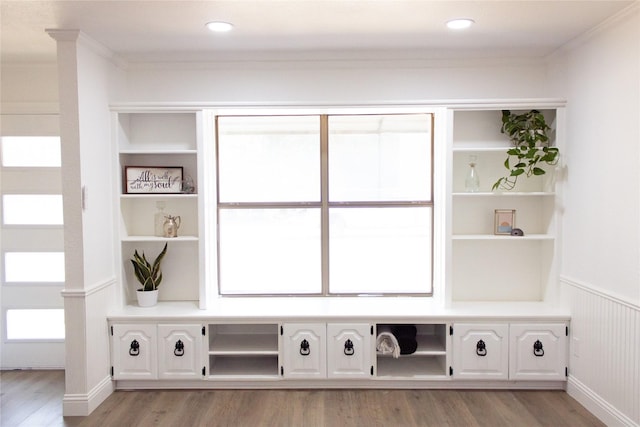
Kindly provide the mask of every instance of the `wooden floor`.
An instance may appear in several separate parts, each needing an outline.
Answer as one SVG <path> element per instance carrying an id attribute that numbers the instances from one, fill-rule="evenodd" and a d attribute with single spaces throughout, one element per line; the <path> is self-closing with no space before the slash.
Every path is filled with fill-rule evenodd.
<path id="1" fill-rule="evenodd" d="M 0 376 L 1 404 L 0 426 L 5 427 L 83 426 L 115 427 L 146 426 L 178 426 L 182 427 L 207 426 L 253 427 L 260 426 L 325 426 L 336 427 L 349 426 L 382 427 L 417 426 L 465 426 L 517 427 L 524 426 L 583 427 L 604 425 L 564 392 L 560 391 L 472 391 L 450 390 L 239 390 L 117 391 L 88 417 L 62 417 L 62 397 L 64 393 L 64 371 L 1 371 Z"/>

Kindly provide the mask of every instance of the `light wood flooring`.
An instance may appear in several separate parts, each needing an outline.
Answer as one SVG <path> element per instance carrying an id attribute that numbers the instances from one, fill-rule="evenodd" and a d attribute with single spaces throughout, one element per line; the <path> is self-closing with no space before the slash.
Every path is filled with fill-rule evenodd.
<path id="1" fill-rule="evenodd" d="M 62 417 L 62 397 L 64 393 L 64 371 L 0 371 L 1 411 L 0 425 L 4 427 L 85 426 L 113 427 L 182 426 L 186 427 L 205 426 L 254 427 L 270 426 L 315 427 L 363 426 L 367 427 L 436 426 L 464 427 L 468 426 L 515 427 L 551 426 L 584 427 L 604 425 L 563 391 L 484 391 L 440 390 L 198 390 L 118 391 L 113 394 L 88 417 Z"/>

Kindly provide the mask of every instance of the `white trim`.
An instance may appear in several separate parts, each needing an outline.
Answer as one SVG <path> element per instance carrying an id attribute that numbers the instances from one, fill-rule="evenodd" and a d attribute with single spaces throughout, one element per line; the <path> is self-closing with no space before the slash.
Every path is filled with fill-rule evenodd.
<path id="1" fill-rule="evenodd" d="M 332 113 L 331 109 L 347 109 L 355 111 L 359 109 L 374 109 L 378 111 L 386 111 L 390 108 L 409 108 L 413 111 L 425 111 L 416 109 L 443 107 L 459 110 L 529 109 L 533 108 L 542 109 L 552 109 L 566 106 L 567 100 L 559 98 L 533 98 L 529 99 L 439 99 L 404 101 L 375 101 L 357 104 L 343 103 L 313 102 L 269 102 L 265 103 L 247 102 L 170 102 L 155 103 L 133 102 L 114 103 L 110 105 L 110 109 L 119 113 L 136 112 L 197 112 L 204 109 L 249 109 L 266 114 L 273 114 L 273 109 L 279 109 L 284 110 L 291 109 L 290 113 L 305 109 L 315 113 Z"/>
<path id="2" fill-rule="evenodd" d="M 450 389 L 487 390 L 566 390 L 566 381 L 467 381 L 453 380 L 446 374 L 437 379 L 430 380 L 420 379 L 405 379 L 378 377 L 360 381 L 330 380 L 325 379 L 317 380 L 311 379 L 303 381 L 285 380 L 278 376 L 268 380 L 217 380 L 211 377 L 193 381 L 153 380 L 120 380 L 115 382 L 117 390 L 172 389 L 319 389 Z"/>
<path id="3" fill-rule="evenodd" d="M 560 275 L 560 283 L 566 285 L 580 289 L 584 291 L 608 300 L 615 303 L 640 312 L 640 302 L 634 302 L 625 296 L 615 294 L 589 283 L 584 282 L 574 278 L 571 278 L 565 275 Z"/>
<path id="4" fill-rule="evenodd" d="M 116 284 L 117 283 L 115 278 L 111 278 L 102 282 L 96 283 L 86 288 L 82 289 L 63 289 L 61 292 L 61 296 L 64 298 L 85 298 L 91 295 Z"/>
<path id="5" fill-rule="evenodd" d="M 65 394 L 63 398 L 63 416 L 87 416 L 114 392 L 114 384 L 110 377 L 106 377 L 86 394 Z"/>
<path id="6" fill-rule="evenodd" d="M 614 27 L 640 9 L 640 1 L 635 1 L 628 6 L 584 33 L 578 36 L 561 46 L 555 51 L 546 57 L 547 60 L 575 49 L 580 46 L 586 43 L 594 37 Z"/>
<path id="7" fill-rule="evenodd" d="M 640 423 L 639 425 L 618 410 L 604 399 L 584 384 L 574 377 L 570 375 L 567 384 L 567 393 L 576 400 L 594 415 L 607 425 L 612 426 L 619 426 L 640 427 Z"/>

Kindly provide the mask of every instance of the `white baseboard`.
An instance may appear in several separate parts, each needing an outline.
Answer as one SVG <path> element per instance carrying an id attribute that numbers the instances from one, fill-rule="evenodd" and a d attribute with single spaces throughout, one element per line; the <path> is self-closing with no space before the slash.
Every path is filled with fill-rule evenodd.
<path id="1" fill-rule="evenodd" d="M 63 398 L 63 416 L 87 416 L 114 392 L 114 384 L 111 377 L 107 376 L 102 381 L 86 394 L 65 394 Z"/>
<path id="2" fill-rule="evenodd" d="M 567 384 L 567 393 L 608 426 L 613 427 L 640 427 L 640 424 L 638 424 L 619 411 L 600 396 L 574 377 L 569 376 Z"/>

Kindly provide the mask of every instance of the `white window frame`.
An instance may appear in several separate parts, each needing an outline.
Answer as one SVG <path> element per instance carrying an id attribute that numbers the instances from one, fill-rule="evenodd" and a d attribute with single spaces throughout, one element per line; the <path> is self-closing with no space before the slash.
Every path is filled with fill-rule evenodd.
<path id="1" fill-rule="evenodd" d="M 274 116 L 317 115 L 322 117 L 323 127 L 320 138 L 322 163 L 321 170 L 322 192 L 321 201 L 316 203 L 303 202 L 299 203 L 219 203 L 219 192 L 216 185 L 215 195 L 217 219 L 221 209 L 256 208 L 275 208 L 280 207 L 291 208 L 316 207 L 322 209 L 322 289 L 320 293 L 310 294 L 271 294 L 267 292 L 259 294 L 237 294 L 221 293 L 219 270 L 220 252 L 219 241 L 216 250 L 216 264 L 218 291 L 219 296 L 235 296 L 250 297 L 273 296 L 314 296 L 318 297 L 369 296 L 373 294 L 361 293 L 354 294 L 346 293 L 329 293 L 328 250 L 329 243 L 328 228 L 328 213 L 330 208 L 339 207 L 370 207 L 374 208 L 395 207 L 429 207 L 431 211 L 431 277 L 428 291 L 417 293 L 376 293 L 372 295 L 381 296 L 433 297 L 437 289 L 441 289 L 436 282 L 442 275 L 439 257 L 436 252 L 437 248 L 441 248 L 441 233 L 436 231 L 436 223 L 444 225 L 440 206 L 435 200 L 439 198 L 435 187 L 440 179 L 436 176 L 441 172 L 436 172 L 436 147 L 438 114 L 434 111 L 429 109 L 376 109 L 363 111 L 359 109 L 341 109 L 333 111 L 281 111 L 271 110 L 257 114 L 248 111 L 236 112 L 220 112 L 214 115 L 216 124 L 215 128 L 216 142 L 218 138 L 217 123 L 218 117 L 230 115 L 237 116 L 267 115 Z M 426 201 L 353 202 L 328 202 L 328 177 L 327 154 L 328 150 L 327 117 L 333 115 L 368 115 L 417 114 L 431 115 L 431 139 L 430 144 L 431 158 L 430 173 L 431 179 L 430 200 Z M 215 154 L 215 182 L 218 182 L 219 162 L 216 145 Z M 215 223 L 215 229 L 219 231 L 219 224 Z"/>

